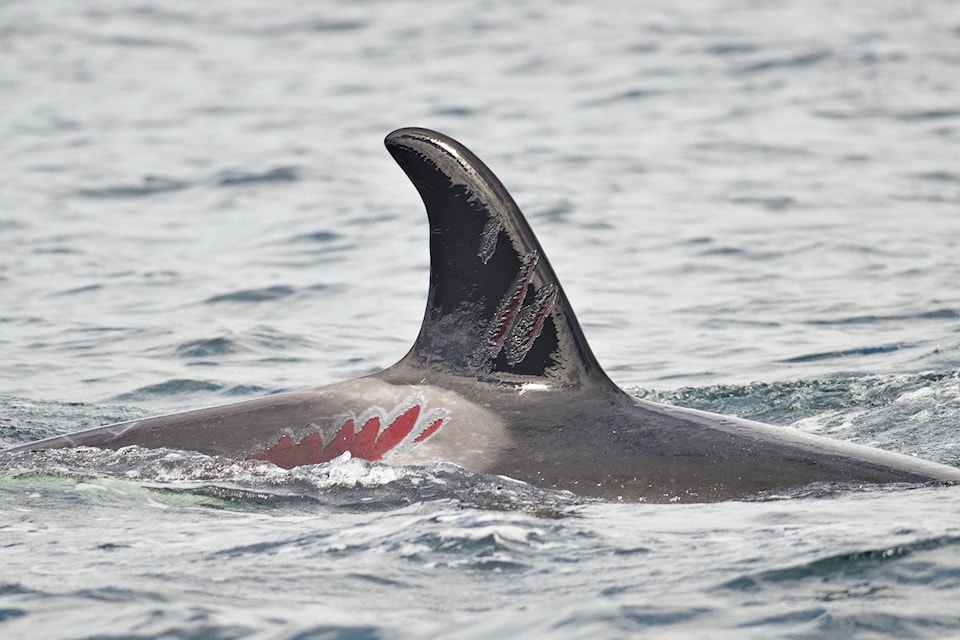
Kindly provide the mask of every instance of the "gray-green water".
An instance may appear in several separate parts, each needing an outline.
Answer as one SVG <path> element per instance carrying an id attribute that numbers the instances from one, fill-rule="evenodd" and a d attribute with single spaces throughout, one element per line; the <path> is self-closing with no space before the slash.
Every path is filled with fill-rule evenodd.
<path id="1" fill-rule="evenodd" d="M 528 214 L 600 359 L 617 383 L 644 397 L 762 420 L 960 466 L 960 6 L 948 1 L 845 4 L 821 2 L 557 3 L 298 2 L 164 3 L 37 1 L 0 4 L 0 445 L 151 413 L 190 408 L 340 380 L 377 370 L 401 357 L 417 332 L 427 285 L 427 228 L 418 196 L 381 147 L 382 136 L 401 125 L 429 126 L 457 137 L 489 163 Z M 960 493 L 954 488 L 836 490 L 822 486 L 766 501 L 684 506 L 599 505 L 441 466 L 398 470 L 352 461 L 285 472 L 259 463 L 234 464 L 180 452 L 80 452 L 0 458 L 0 633 L 4 638 L 691 637 L 941 637 L 960 635 Z"/>

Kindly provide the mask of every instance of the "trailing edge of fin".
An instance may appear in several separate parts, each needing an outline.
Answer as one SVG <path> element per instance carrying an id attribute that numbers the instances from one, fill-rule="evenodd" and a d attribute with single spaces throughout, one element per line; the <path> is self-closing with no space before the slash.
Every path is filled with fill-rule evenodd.
<path id="1" fill-rule="evenodd" d="M 453 139 L 427 129 L 407 128 L 388 134 L 384 144 L 414 184 L 426 205 L 430 228 L 431 277 L 427 306 L 419 336 L 407 356 L 387 372 L 412 367 L 428 376 L 466 377 L 488 382 L 513 385 L 539 383 L 548 388 L 573 388 L 593 383 L 610 384 L 593 355 L 554 272 L 523 215 L 500 181 L 474 154 Z"/>

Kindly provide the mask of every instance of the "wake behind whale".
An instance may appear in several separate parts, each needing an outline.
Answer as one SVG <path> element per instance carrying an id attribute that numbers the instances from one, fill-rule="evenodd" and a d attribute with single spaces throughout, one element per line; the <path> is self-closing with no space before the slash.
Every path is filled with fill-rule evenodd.
<path id="1" fill-rule="evenodd" d="M 741 419 L 638 400 L 623 392 L 606 376 L 590 349 L 563 289 L 523 214 L 495 175 L 471 152 L 450 137 L 424 129 L 401 129 L 386 136 L 386 147 L 420 192 L 429 217 L 431 267 L 428 300 L 419 335 L 405 358 L 379 373 L 345 382 L 221 406 L 120 423 L 22 445 L 9 451 L 81 446 L 177 448 L 236 459 L 266 460 L 287 468 L 326 462 L 345 455 L 399 465 L 448 461 L 472 471 L 508 476 L 543 488 L 566 489 L 582 496 L 641 501 L 712 501 L 741 498 L 818 483 L 878 483 L 960 481 L 960 469 Z"/>

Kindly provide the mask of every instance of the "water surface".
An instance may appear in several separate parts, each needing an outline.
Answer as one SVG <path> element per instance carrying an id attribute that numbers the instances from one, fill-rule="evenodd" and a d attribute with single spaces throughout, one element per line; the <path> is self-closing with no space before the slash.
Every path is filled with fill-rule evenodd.
<path id="1" fill-rule="evenodd" d="M 798 428 L 960 466 L 960 108 L 960 7 L 947 0 L 920 3 L 886 0 L 858 6 L 821 2 L 556 3 L 298 2 L 41 2 L 9 2 L 0 9 L 0 159 L 0 443 L 8 444 L 153 413 L 203 406 L 366 375 L 401 358 L 417 333 L 428 282 L 427 227 L 419 197 L 380 145 L 384 135 L 400 126 L 429 126 L 459 138 L 492 166 L 529 217 L 600 359 L 615 380 L 636 395 Z M 168 638 L 671 637 L 941 637 L 960 634 L 960 521 L 957 490 L 937 487 L 847 490 L 820 486 L 763 501 L 679 506 L 601 504 L 439 466 L 398 470 L 352 461 L 288 471 L 177 452 L 75 452 L 0 459 L 0 633 L 10 638 Z"/>

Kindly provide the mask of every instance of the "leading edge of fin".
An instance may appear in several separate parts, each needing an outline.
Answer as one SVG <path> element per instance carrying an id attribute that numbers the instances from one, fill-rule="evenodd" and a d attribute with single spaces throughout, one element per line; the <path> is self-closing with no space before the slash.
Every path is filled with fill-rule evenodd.
<path id="1" fill-rule="evenodd" d="M 411 368 L 426 382 L 438 377 L 470 378 L 483 382 L 515 386 L 535 385 L 544 389 L 580 387 L 593 384 L 611 384 L 594 357 L 559 282 L 529 224 L 501 182 L 480 159 L 454 139 L 426 128 L 403 128 L 386 136 L 385 146 L 416 187 L 425 204 L 430 226 L 430 284 L 427 304 L 419 336 L 407 356 L 384 374 L 398 374 Z"/>

